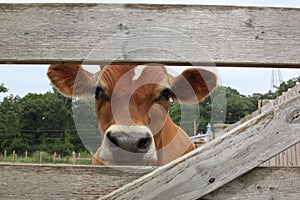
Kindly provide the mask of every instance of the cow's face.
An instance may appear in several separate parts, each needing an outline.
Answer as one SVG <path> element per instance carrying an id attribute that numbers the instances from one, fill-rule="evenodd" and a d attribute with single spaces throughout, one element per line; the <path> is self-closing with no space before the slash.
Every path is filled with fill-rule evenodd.
<path id="1" fill-rule="evenodd" d="M 98 119 L 99 128 L 102 138 L 101 150 L 99 156 L 99 160 L 104 163 L 109 164 L 132 164 L 155 165 L 157 161 L 157 156 L 156 149 L 161 138 L 160 134 L 164 130 L 166 118 L 169 107 L 169 99 L 177 100 L 182 103 L 196 103 L 208 95 L 211 90 L 216 86 L 216 78 L 214 74 L 205 70 L 195 69 L 189 69 L 185 71 L 179 76 L 175 78 L 169 75 L 163 66 L 122 66 L 112 65 L 104 67 L 101 71 L 95 74 L 91 74 L 84 70 L 78 65 L 64 64 L 62 65 L 51 65 L 47 73 L 53 84 L 60 92 L 67 96 L 73 96 L 78 97 L 95 95 L 95 108 Z"/>

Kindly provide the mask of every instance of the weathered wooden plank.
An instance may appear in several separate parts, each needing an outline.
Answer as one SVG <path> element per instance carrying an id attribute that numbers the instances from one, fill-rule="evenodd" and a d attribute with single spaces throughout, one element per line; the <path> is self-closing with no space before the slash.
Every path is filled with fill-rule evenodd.
<path id="1" fill-rule="evenodd" d="M 277 200 L 294 200 L 299 199 L 300 195 L 300 167 L 287 167 L 283 168 L 259 167 L 225 185 L 213 192 L 201 198 L 200 200 L 215 200 L 219 199 L 234 200 L 264 200 L 268 199 Z"/>
<path id="2" fill-rule="evenodd" d="M 300 142 L 294 145 L 282 152 L 281 152 L 264 163 L 260 166 L 279 166 L 283 167 L 298 166 L 300 167 Z"/>
<path id="3" fill-rule="evenodd" d="M 292 88 L 291 88 L 286 92 L 285 92 L 280 96 L 273 100 L 268 100 L 268 103 L 259 108 L 260 109 L 256 111 L 251 114 L 246 116 L 242 119 L 241 120 L 229 125 L 219 133 L 217 134 L 220 135 L 221 135 L 235 128 L 245 122 L 257 116 L 261 113 L 266 112 L 273 109 L 278 105 L 292 98 L 293 98 L 300 93 L 300 84 L 298 83 Z"/>
<path id="4" fill-rule="evenodd" d="M 295 111 L 300 108 L 300 93 L 293 98 L 269 111 L 258 116 L 236 128 L 182 157 L 142 177 L 107 195 L 102 199 L 197 199 L 231 181 L 261 164 L 275 155 L 300 141 L 300 122 L 299 117 Z M 290 120 L 291 112 L 294 118 Z"/>
<path id="5" fill-rule="evenodd" d="M 85 166 L 64 165 L 28 164 L 0 163 L 0 199 L 10 200 L 23 199 L 43 199 L 45 200 L 50 199 L 99 199 L 100 195 L 106 194 L 124 185 L 148 172 L 152 168 L 132 167 L 121 167 Z"/>
<path id="6" fill-rule="evenodd" d="M 101 63 L 107 62 L 124 63 L 158 63 L 184 65 L 199 65 L 238 66 L 300 67 L 300 9 L 292 8 L 245 7 L 198 5 L 159 5 L 125 4 L 0 4 L 0 63 L 37 63 L 70 62 Z"/>

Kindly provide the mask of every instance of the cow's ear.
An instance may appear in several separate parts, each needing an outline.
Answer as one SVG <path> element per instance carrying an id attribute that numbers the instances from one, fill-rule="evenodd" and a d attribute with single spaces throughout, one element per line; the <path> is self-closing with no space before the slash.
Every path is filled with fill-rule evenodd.
<path id="1" fill-rule="evenodd" d="M 95 74 L 92 74 L 83 69 L 80 64 L 53 64 L 48 67 L 47 75 L 56 89 L 58 89 L 59 92 L 68 97 L 87 97 L 93 95 L 93 88 L 96 84 L 96 78 Z"/>
<path id="2" fill-rule="evenodd" d="M 199 69 L 193 68 L 192 69 L 188 69 L 182 72 L 182 74 L 174 78 L 171 84 L 172 96 L 172 98 L 176 100 L 180 103 L 189 104 L 194 104 L 199 102 L 209 95 L 212 90 L 216 87 L 217 83 L 217 78 L 215 74 L 209 71 L 203 69 Z"/>

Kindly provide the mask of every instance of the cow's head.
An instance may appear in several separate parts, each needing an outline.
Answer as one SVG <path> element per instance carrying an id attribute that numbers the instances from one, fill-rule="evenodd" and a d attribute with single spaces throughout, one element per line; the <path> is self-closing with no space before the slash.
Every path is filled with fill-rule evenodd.
<path id="1" fill-rule="evenodd" d="M 52 64 L 49 68 L 47 74 L 54 86 L 63 94 L 69 97 L 74 97 L 95 96 L 95 108 L 98 119 L 98 126 L 103 139 L 99 153 L 98 158 L 102 163 L 111 164 L 130 164 L 155 165 L 158 159 L 156 151 L 161 139 L 161 133 L 166 126 L 166 122 L 169 105 L 169 99 L 177 100 L 181 103 L 190 104 L 197 103 L 208 95 L 216 85 L 216 76 L 211 72 L 201 69 L 188 69 L 183 71 L 181 75 L 174 77 L 168 74 L 164 66 L 144 66 L 112 65 L 106 66 L 99 72 L 92 74 L 84 70 L 80 65 L 74 64 Z M 173 123 L 169 119 L 167 123 Z M 169 132 L 168 134 L 177 134 Z"/>

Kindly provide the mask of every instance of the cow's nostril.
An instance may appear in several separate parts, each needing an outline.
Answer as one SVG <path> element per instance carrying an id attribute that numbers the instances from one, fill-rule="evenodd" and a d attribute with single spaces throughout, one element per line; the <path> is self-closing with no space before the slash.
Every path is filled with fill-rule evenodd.
<path id="1" fill-rule="evenodd" d="M 140 149 L 147 149 L 151 143 L 151 139 L 149 138 L 141 138 L 138 143 L 137 147 Z"/>
<path id="2" fill-rule="evenodd" d="M 111 132 L 108 132 L 106 135 L 110 142 L 116 146 L 117 148 L 119 146 L 117 140 L 118 139 L 114 136 L 113 135 Z"/>

